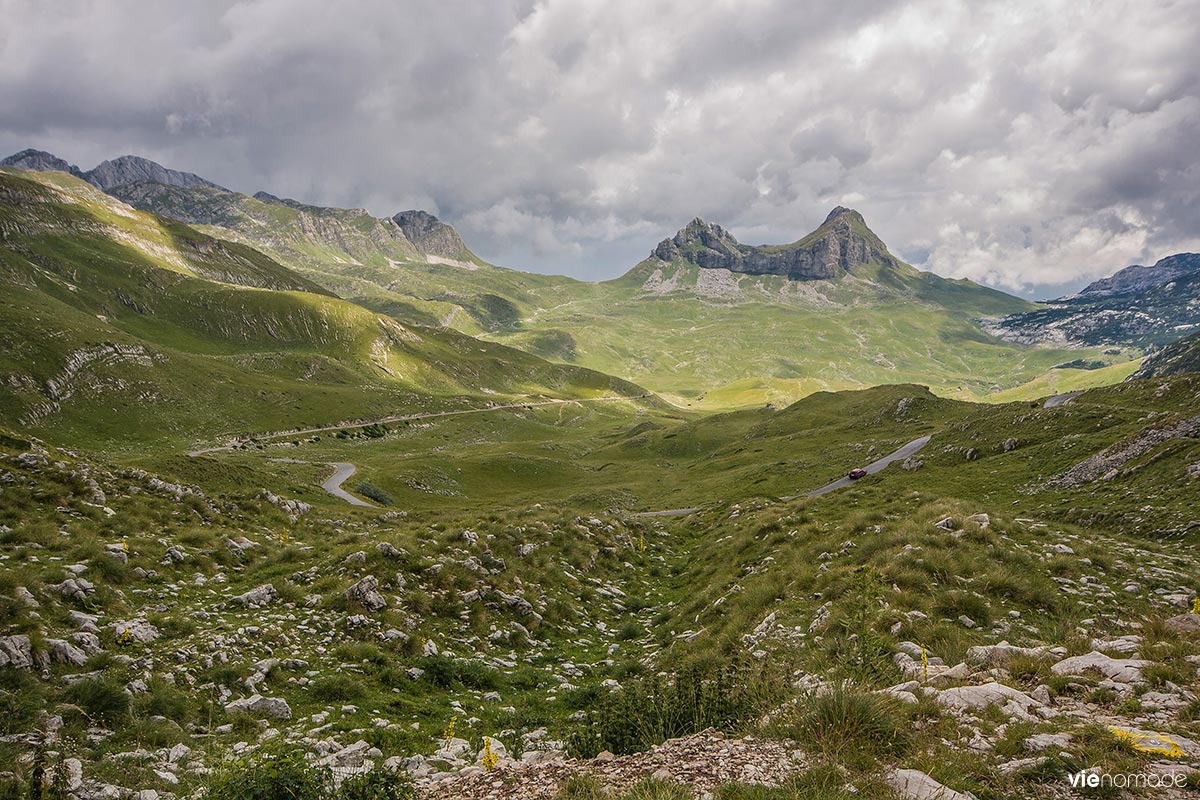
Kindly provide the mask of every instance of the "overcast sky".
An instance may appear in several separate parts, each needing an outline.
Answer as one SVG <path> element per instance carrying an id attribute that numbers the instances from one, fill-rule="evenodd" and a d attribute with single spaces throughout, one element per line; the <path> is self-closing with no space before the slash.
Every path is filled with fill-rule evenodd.
<path id="1" fill-rule="evenodd" d="M 260 189 L 318 204 L 364 207 L 381 216 L 417 206 L 453 223 L 481 256 L 505 266 L 604 279 L 620 274 L 695 215 L 721 223 L 749 244 L 793 241 L 815 227 L 835 204 L 854 206 L 897 254 L 920 267 L 1034 296 L 1051 296 L 1124 266 L 1200 246 L 1200 0 L 964 2 L 550 0 L 546 2 L 257 0 L 248 2 L 0 0 L 0 156 L 29 146 L 49 150 L 86 169 L 116 154 L 136 153 L 249 193 Z"/>

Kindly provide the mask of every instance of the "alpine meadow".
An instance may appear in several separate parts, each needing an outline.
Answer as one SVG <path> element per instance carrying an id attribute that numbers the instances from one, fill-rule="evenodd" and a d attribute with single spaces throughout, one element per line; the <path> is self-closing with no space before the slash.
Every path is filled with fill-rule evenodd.
<path id="1" fill-rule="evenodd" d="M 223 0 L 210 4 L 0 0 L 0 104 L 0 351 L 0 800 L 981 800 L 1196 797 L 1200 789 L 1200 256 L 1199 15 L 1191 2 L 945 2 L 700 4 L 525 0 L 503 4 Z"/>

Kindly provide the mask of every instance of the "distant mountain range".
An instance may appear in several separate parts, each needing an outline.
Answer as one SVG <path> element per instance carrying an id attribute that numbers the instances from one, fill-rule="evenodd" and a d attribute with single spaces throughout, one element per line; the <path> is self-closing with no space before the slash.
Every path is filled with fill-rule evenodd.
<path id="1" fill-rule="evenodd" d="M 915 269 L 892 254 L 857 211 L 839 206 L 812 232 L 789 244 L 747 246 L 718 224 L 696 219 L 657 245 L 648 257 L 619 278 L 597 284 L 492 266 L 475 255 L 453 227 L 418 209 L 377 219 L 364 210 L 320 207 L 262 192 L 249 196 L 136 156 L 122 156 L 85 172 L 48 152 L 27 149 L 0 163 L 14 169 L 70 173 L 138 209 L 178 220 L 209 236 L 254 248 L 324 290 L 407 324 L 450 329 L 511 345 L 543 358 L 577 364 L 637 381 L 681 403 L 720 408 L 788 402 L 813 391 L 909 381 L 928 384 L 940 392 L 969 398 L 1055 386 L 1055 367 L 1074 370 L 1073 387 L 1114 380 L 1117 364 L 1185 334 L 1196 325 L 1200 257 L 1181 253 L 1150 267 L 1131 267 L 1068 298 L 1039 305 L 965 280 L 952 280 Z"/>
<path id="2" fill-rule="evenodd" d="M 1034 310 L 1007 316 L 988 325 L 989 330 L 1004 338 L 1023 343 L 1051 343 L 1061 345 L 1155 347 L 1170 343 L 1200 328 L 1200 254 L 1183 253 L 1161 259 L 1152 266 L 1131 265 L 1109 277 L 1093 282 L 1077 294 L 1044 303 Z"/>

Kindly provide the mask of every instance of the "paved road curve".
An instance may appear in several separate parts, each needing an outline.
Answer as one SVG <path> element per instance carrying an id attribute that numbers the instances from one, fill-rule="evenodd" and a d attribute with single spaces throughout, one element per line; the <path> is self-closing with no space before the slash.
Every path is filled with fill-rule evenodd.
<path id="1" fill-rule="evenodd" d="M 334 473 L 321 484 L 322 489 L 334 496 L 356 506 L 367 507 L 378 507 L 373 504 L 363 500 L 343 490 L 340 486 L 356 472 L 356 466 L 348 462 L 314 462 L 290 458 L 272 458 L 271 461 L 284 463 L 303 464 L 319 464 L 334 467 Z"/>
<path id="2" fill-rule="evenodd" d="M 923 448 L 931 439 L 931 435 L 926 435 L 910 442 L 897 450 L 878 460 L 869 464 L 864 468 L 868 474 L 874 474 L 882 470 L 895 461 L 909 457 Z M 814 497 L 822 495 L 832 491 L 852 485 L 854 481 L 847 477 L 843 477 L 818 489 L 813 490 L 802 496 Z M 787 500 L 795 499 L 801 495 L 781 498 Z"/>
<path id="3" fill-rule="evenodd" d="M 1048 409 L 1066 405 L 1084 392 L 1082 390 L 1051 396 L 1044 401 L 1044 408 Z"/>
<path id="4" fill-rule="evenodd" d="M 895 451 L 865 467 L 869 474 L 877 473 L 895 461 L 909 457 L 923 448 L 931 439 L 931 435 L 926 435 L 910 442 Z M 853 481 L 846 476 L 825 486 L 802 495 L 795 495 L 779 498 L 785 501 L 795 500 L 802 496 L 819 496 L 839 488 L 852 485 Z M 684 516 L 699 511 L 702 507 L 685 508 L 635 513 L 631 517 L 663 517 Z"/>
<path id="5" fill-rule="evenodd" d="M 322 483 L 322 488 L 330 494 L 344 500 L 351 505 L 366 507 L 377 507 L 373 504 L 363 500 L 347 492 L 341 488 L 342 483 L 353 475 L 356 471 L 355 465 L 347 462 L 325 462 L 334 467 L 336 472 Z"/>
<path id="6" fill-rule="evenodd" d="M 638 396 L 607 396 L 573 399 L 556 399 L 541 401 L 530 401 L 468 409 L 391 416 L 368 422 L 347 423 L 289 431 L 259 434 L 252 439 L 272 439 L 305 435 L 373 424 L 407 421 L 489 412 L 515 408 L 573 403 L 600 402 L 648 398 L 653 394 L 648 392 Z M 311 462 L 288 458 L 276 458 L 270 460 L 289 463 L 319 463 L 334 467 L 336 472 L 322 483 L 322 488 L 330 494 L 353 505 L 365 507 L 378 507 L 343 490 L 340 486 L 356 472 L 356 466 L 348 462 Z M 199 449 L 186 453 L 190 457 L 197 457 L 211 453 L 234 450 L 248 439 L 241 439 L 233 444 Z"/>

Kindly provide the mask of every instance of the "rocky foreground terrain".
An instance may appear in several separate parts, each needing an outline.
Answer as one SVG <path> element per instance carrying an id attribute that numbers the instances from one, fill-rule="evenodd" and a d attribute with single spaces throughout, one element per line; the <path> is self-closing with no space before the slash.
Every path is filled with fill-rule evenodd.
<path id="1" fill-rule="evenodd" d="M 877 511 L 766 501 L 716 508 L 691 519 L 645 522 L 614 512 L 587 517 L 539 507 L 472 517 L 373 510 L 334 514 L 265 489 L 249 494 L 214 494 L 136 469 L 107 465 L 8 435 L 0 468 L 0 596 L 6 621 L 0 647 L 3 778 L 18 787 L 40 768 L 76 799 L 194 797 L 216 777 L 286 746 L 339 777 L 392 770 L 411 779 L 418 798 L 450 798 L 663 797 L 1071 797 L 1080 771 L 1170 779 L 1173 788 L 1152 796 L 1185 797 L 1200 770 L 1200 615 L 1192 613 L 1198 571 L 1187 547 L 1138 542 L 1036 519 L 999 517 L 957 505 L 897 494 Z M 716 672 L 702 664 L 716 654 L 737 667 Z M 737 794 L 745 784 L 776 788 L 777 794 Z"/>

